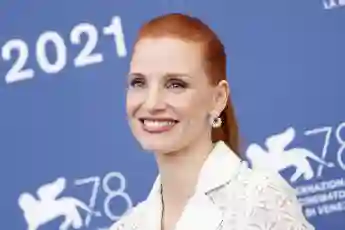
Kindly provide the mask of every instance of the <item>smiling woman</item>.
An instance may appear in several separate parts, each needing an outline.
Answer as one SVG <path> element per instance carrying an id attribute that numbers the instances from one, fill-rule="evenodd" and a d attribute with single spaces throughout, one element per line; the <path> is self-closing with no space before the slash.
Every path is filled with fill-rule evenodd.
<path id="1" fill-rule="evenodd" d="M 168 103 L 161 101 L 161 105 L 167 104 L 174 108 L 176 113 L 189 113 L 189 119 L 183 119 L 180 131 L 184 133 L 195 133 L 204 134 L 204 138 L 208 140 L 211 133 L 213 142 L 223 140 L 236 152 L 238 152 L 238 128 L 230 98 L 228 96 L 229 91 L 226 79 L 226 55 L 222 44 L 212 30 L 208 28 L 200 21 L 175 14 L 162 20 L 158 18 L 143 26 L 139 34 L 131 64 L 130 72 L 136 76 L 140 75 L 141 79 L 135 78 L 130 80 L 145 82 L 151 90 L 156 90 L 146 103 L 151 107 L 153 102 L 158 107 L 160 101 L 154 101 L 155 97 L 164 99 L 160 93 L 164 92 Z M 207 120 L 216 121 L 222 121 L 223 125 L 218 129 L 211 130 Z M 135 95 L 145 100 L 145 95 L 132 94 L 129 90 L 128 99 L 130 103 Z M 196 134 L 179 136 L 186 141 L 191 141 L 186 137 L 195 138 Z M 180 149 L 173 141 L 169 141 L 174 147 Z M 167 89 L 159 91 L 159 87 Z M 149 91 L 139 91 L 145 94 Z M 209 132 L 199 132 L 205 129 Z M 154 117 L 156 118 L 162 116 L 162 114 Z M 184 114 L 174 114 L 178 116 Z M 154 143 L 158 144 L 156 139 Z M 194 122 L 198 123 L 197 127 Z"/>
<path id="2" fill-rule="evenodd" d="M 277 229 L 304 230 L 313 228 L 305 219 L 293 190 L 279 174 L 248 168 L 246 163 L 240 159 L 238 147 L 238 128 L 230 98 L 229 87 L 226 77 L 226 57 L 223 45 L 213 31 L 197 18 L 179 14 L 169 14 L 154 19 L 144 25 L 140 31 L 134 50 L 129 70 L 127 96 L 127 114 L 130 127 L 135 137 L 144 149 L 154 153 L 159 170 L 159 174 L 147 199 L 136 207 L 132 212 L 113 225 L 111 230 L 122 229 L 165 230 L 196 229 L 200 230 L 225 229 L 245 230 L 254 229 Z"/>
<path id="3" fill-rule="evenodd" d="M 199 44 L 167 37 L 159 38 L 143 37 L 136 45 L 131 64 L 129 81 L 130 83 L 127 98 L 127 108 L 133 131 L 136 137 L 145 149 L 158 153 L 171 153 L 186 148 L 191 143 L 202 143 L 206 148 L 210 149 L 212 145 L 211 138 L 211 127 L 208 122 L 208 118 L 216 118 L 222 111 L 226 103 L 228 91 L 226 82 L 224 81 L 217 87 L 210 84 L 209 79 L 204 71 L 202 59 L 202 50 Z M 160 135 L 153 135 L 159 133 Z"/>

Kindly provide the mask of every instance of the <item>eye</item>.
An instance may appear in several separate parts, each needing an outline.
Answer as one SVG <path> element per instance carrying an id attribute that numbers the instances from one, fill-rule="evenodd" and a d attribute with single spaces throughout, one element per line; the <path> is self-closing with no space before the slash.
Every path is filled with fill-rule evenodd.
<path id="1" fill-rule="evenodd" d="M 167 88 L 174 89 L 182 89 L 187 88 L 188 84 L 185 82 L 181 80 L 177 79 L 171 79 L 173 80 L 169 80 L 167 84 Z"/>
<path id="2" fill-rule="evenodd" d="M 137 87 L 141 88 L 144 87 L 146 83 L 145 80 L 146 79 L 140 78 L 135 78 L 131 80 L 130 83 L 130 87 L 133 88 L 139 88 Z"/>

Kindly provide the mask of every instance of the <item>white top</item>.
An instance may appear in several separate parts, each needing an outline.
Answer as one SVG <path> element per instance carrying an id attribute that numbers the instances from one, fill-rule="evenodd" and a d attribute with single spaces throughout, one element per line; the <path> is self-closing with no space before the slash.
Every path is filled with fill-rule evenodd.
<path id="1" fill-rule="evenodd" d="M 303 214 L 294 190 L 278 173 L 256 169 L 250 169 L 246 162 L 242 161 L 224 142 L 218 141 L 204 164 L 199 175 L 196 191 L 186 205 L 182 214 L 175 226 L 175 230 L 294 230 L 314 230 L 314 227 L 308 223 Z M 140 203 L 121 219 L 111 226 L 110 230 L 160 230 L 161 208 L 160 177 L 158 176 L 147 199 Z"/>

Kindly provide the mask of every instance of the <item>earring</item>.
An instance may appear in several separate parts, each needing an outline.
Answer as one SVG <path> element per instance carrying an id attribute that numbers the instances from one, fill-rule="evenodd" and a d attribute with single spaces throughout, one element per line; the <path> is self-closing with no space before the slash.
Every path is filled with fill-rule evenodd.
<path id="1" fill-rule="evenodd" d="M 211 124 L 213 128 L 217 128 L 221 127 L 222 123 L 222 119 L 219 117 L 215 118 L 214 117 L 211 121 Z"/>

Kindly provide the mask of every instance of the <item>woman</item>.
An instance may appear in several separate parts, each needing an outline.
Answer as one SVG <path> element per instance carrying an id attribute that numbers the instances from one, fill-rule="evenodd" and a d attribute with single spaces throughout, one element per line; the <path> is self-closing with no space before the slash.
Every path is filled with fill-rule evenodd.
<path id="1" fill-rule="evenodd" d="M 314 229 L 305 219 L 292 188 L 278 174 L 251 169 L 239 158 L 238 129 L 233 109 L 229 96 L 229 88 L 226 78 L 226 55 L 222 44 L 214 33 L 198 19 L 180 14 L 170 14 L 153 19 L 141 28 L 133 53 L 128 80 L 127 103 L 127 114 L 132 132 L 143 148 L 154 153 L 158 166 L 159 174 L 147 199 L 138 205 L 133 210 L 112 226 L 111 230 L 124 229 L 163 230 L 202 230 L 231 229 L 238 230 L 261 229 L 281 230 Z"/>

